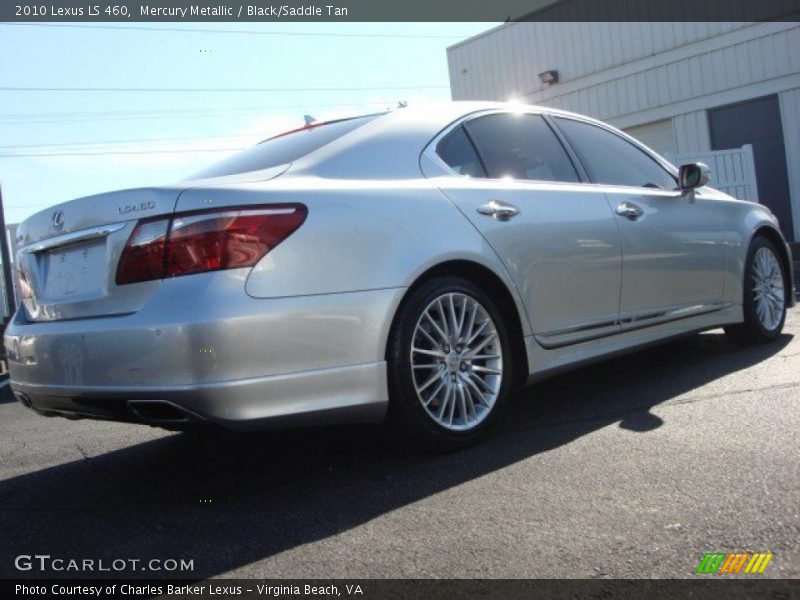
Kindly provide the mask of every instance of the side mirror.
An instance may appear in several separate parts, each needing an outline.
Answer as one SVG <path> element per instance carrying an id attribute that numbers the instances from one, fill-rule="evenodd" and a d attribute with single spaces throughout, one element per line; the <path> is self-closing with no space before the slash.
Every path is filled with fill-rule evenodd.
<path id="1" fill-rule="evenodd" d="M 699 163 L 686 164 L 682 165 L 679 170 L 679 184 L 681 191 L 689 191 L 705 185 L 710 181 L 710 169 L 706 164 L 698 162 Z"/>

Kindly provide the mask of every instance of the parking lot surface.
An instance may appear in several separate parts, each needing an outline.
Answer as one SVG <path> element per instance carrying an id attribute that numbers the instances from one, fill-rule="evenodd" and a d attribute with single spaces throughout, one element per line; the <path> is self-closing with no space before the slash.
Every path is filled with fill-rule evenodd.
<path id="1" fill-rule="evenodd" d="M 41 572 L 15 570 L 14 559 L 20 555 L 44 554 L 67 559 L 192 559 L 194 571 L 173 573 L 122 571 L 110 575 L 197 577 L 463 577 L 467 578 L 606 577 L 692 577 L 705 552 L 762 551 L 775 553 L 763 577 L 800 577 L 800 310 L 791 310 L 783 337 L 762 347 L 736 347 L 718 330 L 587 367 L 519 391 L 503 420 L 484 444 L 460 453 L 432 456 L 408 453 L 385 441 L 381 428 L 341 428 L 209 437 L 167 432 L 143 426 L 39 417 L 13 401 L 5 385 L 0 401 L 0 577 L 41 577 Z"/>

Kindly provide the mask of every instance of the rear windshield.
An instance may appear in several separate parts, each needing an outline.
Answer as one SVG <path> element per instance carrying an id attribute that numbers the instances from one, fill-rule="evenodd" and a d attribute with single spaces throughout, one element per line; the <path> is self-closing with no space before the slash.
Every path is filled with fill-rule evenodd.
<path id="1" fill-rule="evenodd" d="M 328 123 L 269 139 L 210 166 L 193 175 L 190 179 L 200 179 L 239 174 L 274 167 L 292 162 L 324 146 L 342 136 L 373 120 L 377 115 L 368 116 L 342 120 Z"/>

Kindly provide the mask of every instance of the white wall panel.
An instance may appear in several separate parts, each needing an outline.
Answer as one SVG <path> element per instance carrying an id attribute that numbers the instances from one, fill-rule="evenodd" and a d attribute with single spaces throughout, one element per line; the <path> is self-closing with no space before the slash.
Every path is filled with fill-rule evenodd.
<path id="1" fill-rule="evenodd" d="M 723 33 L 746 27 L 746 23 L 578 23 L 561 22 L 557 23 L 513 23 L 502 26 L 448 48 L 448 60 L 457 76 L 451 80 L 453 99 L 496 99 L 514 94 L 530 94 L 543 88 L 535 75 L 545 70 L 558 67 L 562 83 L 691 43 L 710 38 Z M 469 71 L 465 76 L 460 73 L 465 68 Z"/>
<path id="2" fill-rule="evenodd" d="M 677 148 L 677 154 L 685 154 L 708 151 L 711 149 L 710 138 L 710 134 L 707 114 L 705 110 L 700 110 L 678 115 L 673 119 Z"/>
<path id="3" fill-rule="evenodd" d="M 678 154 L 675 132 L 672 119 L 667 119 L 626 129 L 627 133 L 662 155 L 674 155 Z"/>
<path id="4" fill-rule="evenodd" d="M 625 116 L 627 126 L 637 124 L 635 114 L 693 99 L 718 95 L 708 99 L 707 107 L 733 102 L 725 96 L 729 90 L 800 74 L 800 27 L 793 23 L 788 29 L 785 24 L 765 24 L 762 31 L 766 35 L 671 60 L 669 56 L 652 57 L 626 68 L 603 72 L 604 77 L 596 77 L 597 81 L 575 81 L 571 84 L 558 84 L 525 96 L 525 100 L 532 103 L 558 107 L 583 113 L 592 113 L 586 100 L 588 86 L 596 87 L 599 95 L 606 96 L 608 101 L 606 112 L 591 115 L 611 122 Z M 742 46 L 745 54 L 751 57 L 751 67 L 747 72 L 726 66 L 727 62 L 735 65 L 738 46 Z M 652 115 L 642 114 L 639 124 L 651 120 Z"/>
<path id="5" fill-rule="evenodd" d="M 619 125 L 628 127 L 655 120 L 655 114 L 642 114 L 638 121 L 636 114 L 708 96 L 707 107 L 729 102 L 725 95 L 729 90 L 800 74 L 800 27 L 795 23 L 738 24 L 734 23 L 705 23 L 695 29 L 688 29 L 685 23 L 522 23 L 501 27 L 470 42 L 450 48 L 447 55 L 456 77 L 450 82 L 453 99 L 506 100 L 511 97 L 519 97 L 527 102 L 573 110 L 611 121 L 625 117 Z M 537 73 L 549 69 L 559 70 L 560 83 L 547 87 L 538 82 Z M 665 39 L 672 39 L 671 47 L 663 51 Z"/>

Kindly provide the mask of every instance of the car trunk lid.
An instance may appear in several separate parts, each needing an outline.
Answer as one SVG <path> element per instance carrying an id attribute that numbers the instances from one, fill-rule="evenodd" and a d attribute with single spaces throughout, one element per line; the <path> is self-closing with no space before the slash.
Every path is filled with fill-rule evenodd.
<path id="1" fill-rule="evenodd" d="M 172 213 L 181 188 L 164 187 L 125 190 L 76 199 L 35 214 L 20 225 L 17 231 L 17 266 L 20 297 L 28 319 L 34 321 L 48 321 L 125 314 L 137 311 L 152 294 L 160 282 L 149 282 L 140 286 L 117 286 L 114 281 L 117 262 L 131 231 L 139 219 Z"/>
<path id="2" fill-rule="evenodd" d="M 35 214 L 23 222 L 17 229 L 17 279 L 21 304 L 29 321 L 51 321 L 121 315 L 137 312 L 152 296 L 162 283 L 161 279 L 117 286 L 116 277 L 118 264 L 130 236 L 141 220 L 174 215 L 179 195 L 188 189 L 241 184 L 245 182 L 266 181 L 279 176 L 289 168 L 289 163 L 241 174 L 203 179 L 188 180 L 174 185 L 124 190 L 90 196 L 66 202 Z"/>

